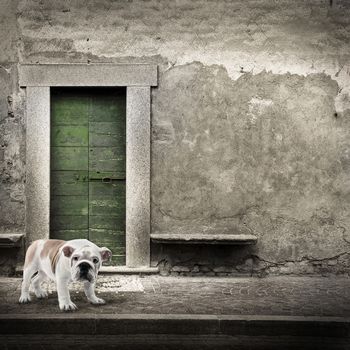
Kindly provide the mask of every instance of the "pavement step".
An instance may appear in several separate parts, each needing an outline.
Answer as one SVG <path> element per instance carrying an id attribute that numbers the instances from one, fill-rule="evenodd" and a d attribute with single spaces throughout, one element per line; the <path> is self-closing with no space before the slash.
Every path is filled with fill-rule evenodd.
<path id="1" fill-rule="evenodd" d="M 128 335 L 145 334 L 204 335 L 249 336 L 278 336 L 319 337 L 327 336 L 329 338 L 350 339 L 350 318 L 340 317 L 269 316 L 254 315 L 246 316 L 231 315 L 157 314 L 85 314 L 63 313 L 54 315 L 50 314 L 18 314 L 0 315 L 0 335 L 22 334 L 33 335 L 37 334 L 44 335 L 56 334 L 75 335 Z"/>
<path id="2" fill-rule="evenodd" d="M 207 335 L 182 335 L 162 334 L 152 335 L 148 334 L 128 335 L 110 335 L 107 337 L 104 335 L 80 335 L 68 336 L 65 334 L 53 334 L 48 337 L 39 335 L 16 335 L 0 336 L 0 350 L 18 349 L 35 350 L 39 349 L 60 350 L 65 350 L 71 347 L 75 349 L 90 349 L 103 348 L 103 350 L 136 350 L 140 349 L 145 350 L 194 350 L 198 349 L 205 350 L 228 350 L 232 349 L 247 350 L 299 350 L 303 349 L 310 350 L 349 350 L 349 340 L 324 337 L 300 337 L 282 336 L 278 337 L 264 336 L 257 336 L 253 337 L 247 336 Z"/>

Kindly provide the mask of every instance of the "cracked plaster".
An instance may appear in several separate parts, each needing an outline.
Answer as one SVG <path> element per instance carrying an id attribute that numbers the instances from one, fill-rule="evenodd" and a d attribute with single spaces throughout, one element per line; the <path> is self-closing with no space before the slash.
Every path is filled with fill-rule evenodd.
<path id="1" fill-rule="evenodd" d="M 0 205 L 1 210 L 0 225 L 2 231 L 24 230 L 25 121 L 23 116 L 24 96 L 17 86 L 17 63 L 103 62 L 159 64 L 159 89 L 153 90 L 152 119 L 152 229 L 156 231 L 183 230 L 201 230 L 227 232 L 246 230 L 258 235 L 258 246 L 233 252 L 222 249 L 192 251 L 188 248 L 176 249 L 154 247 L 153 264 L 166 262 L 175 266 L 181 261 L 190 266 L 235 266 L 244 271 L 263 270 L 269 273 L 310 273 L 347 271 L 350 236 L 349 124 L 350 112 L 350 78 L 349 55 L 350 5 L 344 0 L 325 1 L 321 0 L 295 2 L 290 0 L 273 1 L 251 0 L 242 3 L 229 1 L 134 1 L 128 2 L 100 0 L 87 3 L 78 0 L 68 4 L 51 0 L 43 1 L 1 1 L 0 22 L 7 31 L 1 34 L 0 67 L 0 168 L 1 172 Z M 324 259 L 328 266 L 320 269 L 316 263 Z M 217 254 L 208 261 L 204 259 L 206 254 Z"/>

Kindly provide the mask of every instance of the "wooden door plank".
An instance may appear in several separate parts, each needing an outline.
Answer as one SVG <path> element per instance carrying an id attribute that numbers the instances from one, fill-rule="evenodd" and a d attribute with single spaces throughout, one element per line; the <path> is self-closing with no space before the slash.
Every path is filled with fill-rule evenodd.
<path id="1" fill-rule="evenodd" d="M 64 195 L 68 196 L 73 195 L 73 196 L 80 195 L 84 195 L 88 196 L 89 192 L 88 183 L 88 171 L 51 171 L 51 196 L 60 195 Z"/>
<path id="2" fill-rule="evenodd" d="M 92 97 L 91 112 L 89 118 L 89 122 L 113 122 L 124 119 L 125 121 L 126 115 L 126 97 L 125 90 L 120 90 L 121 93 L 118 94 L 114 93 L 102 95 L 96 95 Z"/>
<path id="3" fill-rule="evenodd" d="M 51 171 L 51 183 L 55 183 L 74 184 L 80 182 L 85 182 L 88 187 L 88 179 L 89 175 L 87 170 L 59 170 L 57 171 Z"/>
<path id="4" fill-rule="evenodd" d="M 126 156 L 123 150 L 122 146 L 118 147 L 90 147 L 89 152 L 89 171 L 98 172 L 114 172 L 125 173 Z"/>
<path id="5" fill-rule="evenodd" d="M 125 234 L 125 213 L 121 213 L 118 215 L 108 215 L 110 216 L 104 215 L 105 216 L 97 215 L 90 215 L 89 218 L 89 225 L 91 229 L 102 229 L 119 230 L 124 232 Z"/>
<path id="6" fill-rule="evenodd" d="M 99 246 L 105 246 L 109 248 L 112 252 L 112 258 L 110 264 L 114 265 L 121 264 L 125 264 L 125 250 L 126 252 L 125 243 L 125 231 L 97 230 L 89 228 L 89 239 Z"/>
<path id="7" fill-rule="evenodd" d="M 51 146 L 63 146 L 68 147 L 66 146 L 77 147 L 84 147 L 88 146 L 89 132 L 88 125 L 84 126 L 68 125 L 60 125 L 56 126 L 52 126 L 51 131 Z"/>
<path id="8" fill-rule="evenodd" d="M 125 201 L 125 188 L 126 188 L 124 179 L 121 181 L 114 181 L 106 183 L 101 181 L 90 181 L 89 186 L 89 188 L 90 198 L 95 199 L 113 198 L 117 197 Z"/>
<path id="9" fill-rule="evenodd" d="M 51 207 L 50 209 L 51 215 L 88 215 L 89 201 L 87 196 L 53 196 L 51 200 Z"/>
<path id="10" fill-rule="evenodd" d="M 126 176 L 126 174 L 125 170 L 117 171 L 103 171 L 95 170 L 97 171 L 90 170 L 89 173 L 89 179 L 93 181 L 96 180 L 108 182 L 110 180 L 125 180 Z"/>
<path id="11" fill-rule="evenodd" d="M 88 170 L 89 165 L 88 164 L 88 147 L 52 147 L 51 152 L 51 170 Z"/>
<path id="12" fill-rule="evenodd" d="M 52 196 L 55 196 L 55 194 L 59 194 L 61 196 L 88 196 L 88 187 L 85 183 L 81 182 L 77 182 L 77 183 L 66 184 L 62 183 L 55 183 L 51 184 L 51 190 Z"/>
<path id="13" fill-rule="evenodd" d="M 113 215 L 115 212 L 120 211 L 125 211 L 125 202 L 122 200 L 118 198 L 113 198 L 115 199 L 90 199 L 89 202 L 89 211 L 90 215 Z"/>
<path id="14" fill-rule="evenodd" d="M 53 215 L 51 218 L 51 226 L 53 230 L 63 230 L 67 229 L 80 230 L 85 230 L 89 228 L 89 217 L 86 215 Z"/>
<path id="15" fill-rule="evenodd" d="M 89 122 L 89 145 L 92 147 L 119 147 L 123 148 L 123 153 L 125 153 L 126 131 L 125 119 L 117 122 Z"/>
<path id="16" fill-rule="evenodd" d="M 53 94 L 51 102 L 51 121 L 52 125 L 88 125 L 89 103 L 89 97 L 82 95 L 72 95 L 69 93 L 62 93 L 61 95 Z"/>
<path id="17" fill-rule="evenodd" d="M 88 239 L 89 235 L 88 229 L 84 229 L 86 230 L 52 230 L 51 232 L 51 236 L 52 238 L 66 240 L 66 241 L 76 239 Z"/>

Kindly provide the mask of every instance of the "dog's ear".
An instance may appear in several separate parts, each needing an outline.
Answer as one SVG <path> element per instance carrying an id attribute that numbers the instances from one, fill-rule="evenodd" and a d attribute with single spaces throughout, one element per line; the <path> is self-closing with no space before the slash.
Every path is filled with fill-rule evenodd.
<path id="1" fill-rule="evenodd" d="M 112 256 L 112 251 L 105 247 L 101 247 L 103 248 L 100 248 L 100 252 L 101 256 L 103 262 L 109 261 L 110 260 Z"/>
<path id="2" fill-rule="evenodd" d="M 62 249 L 63 252 L 65 256 L 69 258 L 71 256 L 75 249 L 73 247 L 69 246 L 64 246 Z"/>

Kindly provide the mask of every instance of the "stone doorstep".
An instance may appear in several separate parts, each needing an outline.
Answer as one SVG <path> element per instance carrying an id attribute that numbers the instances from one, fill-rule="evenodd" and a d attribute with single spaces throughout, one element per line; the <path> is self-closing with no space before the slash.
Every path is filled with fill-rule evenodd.
<path id="1" fill-rule="evenodd" d="M 253 315 L 245 316 L 237 315 L 159 314 L 87 314 L 64 313 L 56 315 L 38 314 L 18 314 L 0 315 L 0 335 L 20 334 L 25 335 L 37 334 L 94 335 L 122 335 L 145 334 L 210 335 L 248 336 L 271 336 L 275 337 L 282 336 L 306 337 L 350 338 L 350 318 L 334 317 L 275 316 Z"/>
<path id="2" fill-rule="evenodd" d="M 106 274 L 158 274 L 159 272 L 159 268 L 157 267 L 137 267 L 117 266 L 102 266 L 99 273 Z"/>
<path id="3" fill-rule="evenodd" d="M 16 248 L 21 246 L 24 235 L 25 234 L 13 233 L 1 233 L 0 236 L 0 248 Z"/>
<path id="4" fill-rule="evenodd" d="M 137 275 L 148 274 L 146 275 L 154 274 L 158 274 L 159 272 L 159 268 L 157 267 L 137 267 L 117 266 L 102 266 L 99 272 L 99 274 L 111 274 L 132 275 Z M 15 275 L 20 277 L 23 273 L 23 264 L 19 264 L 16 266 Z"/>

